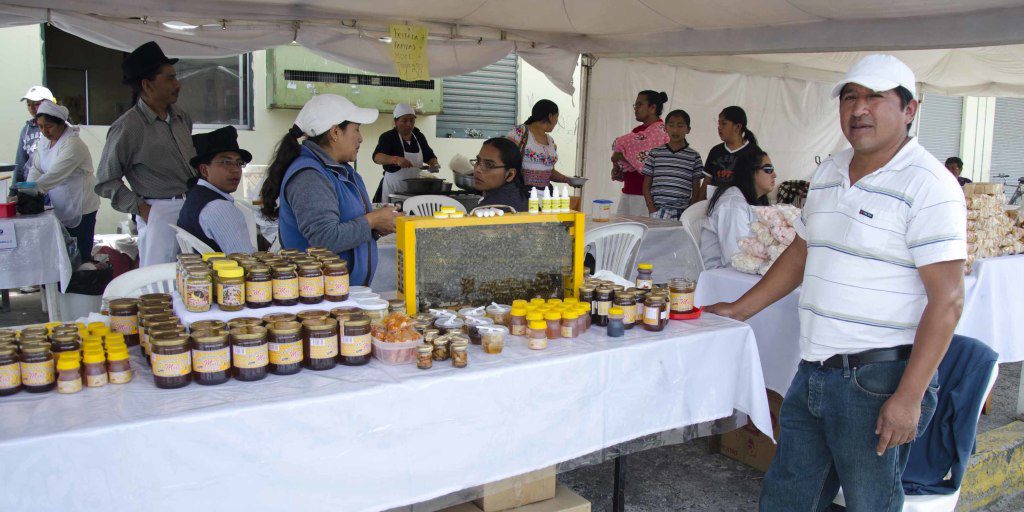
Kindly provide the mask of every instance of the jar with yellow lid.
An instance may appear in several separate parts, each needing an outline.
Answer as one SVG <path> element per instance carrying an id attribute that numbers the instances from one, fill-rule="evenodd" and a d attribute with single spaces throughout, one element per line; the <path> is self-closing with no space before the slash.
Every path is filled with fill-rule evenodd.
<path id="1" fill-rule="evenodd" d="M 528 335 L 528 348 L 535 350 L 541 350 L 547 348 L 548 344 L 547 329 L 547 323 L 543 320 L 534 320 L 529 322 Z"/>
<path id="2" fill-rule="evenodd" d="M 81 391 L 83 387 L 81 369 L 81 365 L 78 357 L 74 354 L 59 357 L 56 364 L 57 374 L 57 392 L 63 394 L 73 394 Z"/>
<path id="3" fill-rule="evenodd" d="M 133 374 L 130 363 L 127 347 L 109 347 L 107 355 L 107 361 L 108 381 L 112 384 L 126 384 L 132 380 Z"/>
<path id="4" fill-rule="evenodd" d="M 202 253 L 201 258 L 202 256 L 202 261 L 206 262 L 213 258 L 224 258 L 225 254 L 222 252 L 208 252 L 206 253 Z"/>
<path id="5" fill-rule="evenodd" d="M 88 348 L 84 349 L 82 358 L 83 368 L 83 375 L 86 387 L 100 387 L 105 386 L 108 382 L 108 377 L 106 361 L 106 357 L 102 347 L 96 349 Z"/>

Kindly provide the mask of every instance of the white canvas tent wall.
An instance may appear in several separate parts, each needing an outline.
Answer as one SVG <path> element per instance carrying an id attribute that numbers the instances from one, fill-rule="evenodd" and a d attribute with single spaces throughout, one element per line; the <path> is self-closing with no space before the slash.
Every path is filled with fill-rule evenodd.
<path id="1" fill-rule="evenodd" d="M 475 70 L 514 50 L 564 90 L 573 91 L 572 73 L 580 52 L 597 56 L 585 141 L 586 175 L 594 177 L 587 196 L 613 191 L 606 179 L 610 140 L 632 126 L 628 106 L 641 87 L 669 91 L 675 106 L 688 105 L 697 127 L 692 140 L 704 153 L 714 142 L 714 132 L 703 131 L 725 104 L 742 104 L 752 113 L 751 126 L 757 128 L 785 173 L 804 174 L 815 154 L 825 154 L 841 146 L 822 89 L 857 58 L 852 52 L 883 50 L 955 49 L 921 54 L 917 71 L 925 91 L 1024 96 L 1024 70 L 1016 44 L 1024 43 L 1024 0 L 654 0 L 373 0 L 291 2 L 281 0 L 41 0 L 0 1 L 0 26 L 49 22 L 70 33 L 105 46 L 127 50 L 149 40 L 157 40 L 171 56 L 183 57 L 222 56 L 261 49 L 296 41 L 329 58 L 373 72 L 394 73 L 387 44 L 379 40 L 392 22 L 426 23 L 433 37 L 428 47 L 432 75 L 447 76 Z"/>

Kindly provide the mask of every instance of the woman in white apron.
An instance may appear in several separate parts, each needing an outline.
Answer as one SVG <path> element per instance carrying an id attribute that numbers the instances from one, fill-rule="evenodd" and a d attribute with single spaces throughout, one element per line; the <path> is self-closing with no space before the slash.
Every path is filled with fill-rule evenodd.
<path id="1" fill-rule="evenodd" d="M 95 227 L 96 214 L 100 205 L 100 197 L 93 191 L 96 184 L 91 155 L 87 146 L 79 137 L 79 127 L 68 124 L 68 109 L 45 99 L 39 107 L 36 120 L 44 139 L 38 145 L 31 159 L 28 180 L 36 182 L 37 190 L 48 195 L 56 216 L 76 240 L 83 262 L 90 261 Z"/>
<path id="2" fill-rule="evenodd" d="M 431 172 L 436 172 L 438 165 L 436 156 L 428 144 L 424 135 L 415 126 L 416 115 L 414 109 L 406 104 L 397 104 L 394 111 L 395 128 L 384 133 L 379 137 L 378 144 L 374 151 L 373 161 L 384 167 L 384 175 L 373 202 L 388 202 L 388 195 L 405 193 L 407 189 L 404 179 L 417 178 L 424 164 L 430 167 Z"/>

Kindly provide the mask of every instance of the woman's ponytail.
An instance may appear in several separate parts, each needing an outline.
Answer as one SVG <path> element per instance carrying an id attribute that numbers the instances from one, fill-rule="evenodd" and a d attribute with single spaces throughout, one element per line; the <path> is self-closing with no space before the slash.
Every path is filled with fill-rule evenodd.
<path id="1" fill-rule="evenodd" d="M 293 161 L 300 155 L 301 147 L 298 141 L 304 133 L 294 124 L 280 141 L 275 150 L 274 158 L 268 169 L 266 178 L 261 188 L 260 195 L 262 202 L 261 212 L 268 220 L 278 219 L 279 212 L 278 201 L 284 176 Z"/>

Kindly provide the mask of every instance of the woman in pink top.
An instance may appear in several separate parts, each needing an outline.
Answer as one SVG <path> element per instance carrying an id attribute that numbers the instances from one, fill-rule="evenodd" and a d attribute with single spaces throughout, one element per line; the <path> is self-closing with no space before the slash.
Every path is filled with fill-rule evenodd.
<path id="1" fill-rule="evenodd" d="M 616 138 L 612 146 L 612 180 L 623 181 L 624 185 L 616 214 L 627 216 L 648 216 L 649 214 L 643 192 L 643 177 L 642 170 L 650 150 L 668 143 L 669 137 L 664 128 L 664 123 L 660 118 L 664 105 L 668 100 L 667 93 L 645 90 L 639 93 L 633 106 L 635 119 L 642 123 L 627 134 Z"/>

